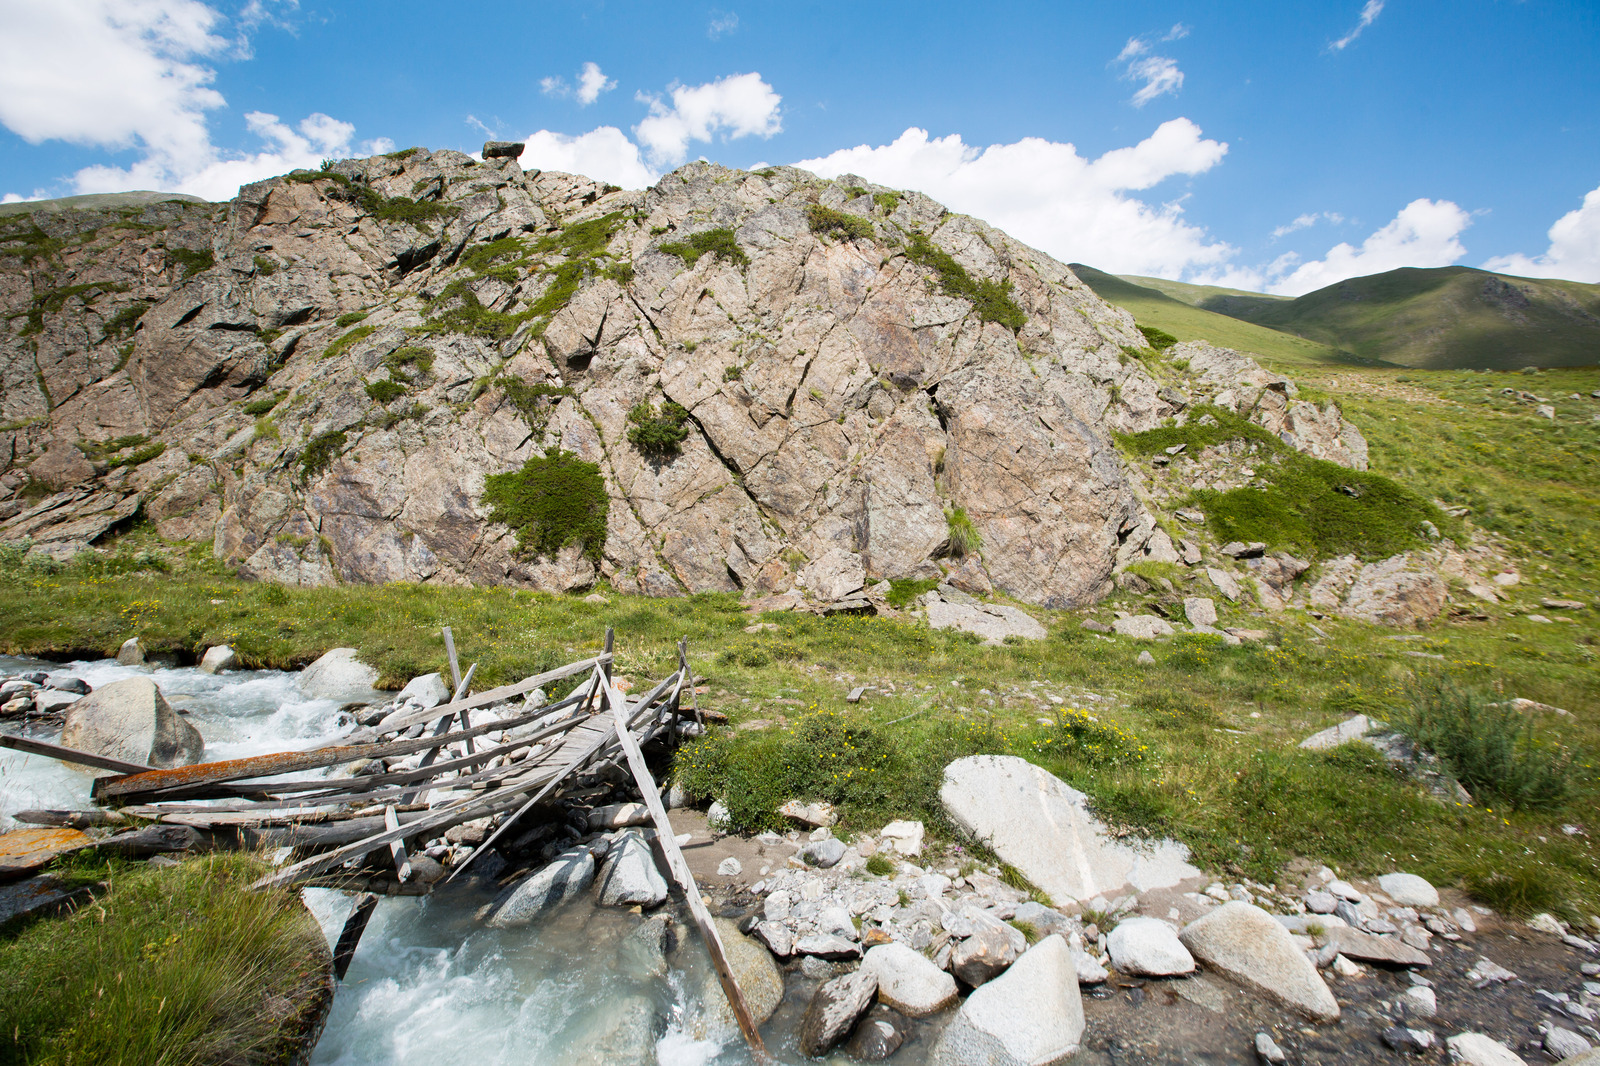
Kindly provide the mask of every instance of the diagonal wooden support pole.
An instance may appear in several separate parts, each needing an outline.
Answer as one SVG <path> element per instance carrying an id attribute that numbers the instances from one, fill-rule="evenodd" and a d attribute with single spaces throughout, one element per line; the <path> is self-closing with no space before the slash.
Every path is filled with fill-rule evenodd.
<path id="1" fill-rule="evenodd" d="M 629 728 L 626 699 L 605 676 L 603 683 L 606 699 L 612 710 L 617 735 L 643 799 L 655 824 L 660 843 L 674 877 L 684 891 L 692 918 L 708 948 L 720 983 L 756 1062 L 765 1066 L 772 1062 L 744 996 L 732 972 L 723 943 L 675 838 L 674 831 L 661 802 L 659 792 L 638 745 Z M 692 675 L 686 678 L 692 686 Z"/>

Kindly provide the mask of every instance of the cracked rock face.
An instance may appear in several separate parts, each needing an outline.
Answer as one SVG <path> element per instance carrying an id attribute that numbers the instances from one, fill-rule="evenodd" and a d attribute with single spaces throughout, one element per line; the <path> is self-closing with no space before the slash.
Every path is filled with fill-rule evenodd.
<path id="1" fill-rule="evenodd" d="M 136 496 L 165 538 L 213 541 L 217 558 L 259 578 L 292 584 L 406 581 L 579 589 L 604 576 L 620 589 L 664 596 L 709 590 L 780 595 L 824 558 L 831 586 L 934 575 L 951 548 L 948 514 L 960 507 L 983 542 L 977 581 L 1029 603 L 1068 608 L 1109 592 L 1120 532 L 1140 510 L 1109 435 L 1152 428 L 1187 402 L 1122 352 L 1143 342 L 1130 315 L 1101 301 L 1062 264 L 916 193 L 890 197 L 852 175 L 829 182 L 790 167 L 750 173 L 691 163 L 642 193 L 452 152 L 417 151 L 337 163 L 330 174 L 256 182 L 227 205 L 155 204 L 126 219 L 114 212 L 53 212 L 59 246 L 26 262 L 0 257 L 0 328 L 8 493 L 27 485 L 30 463 L 54 496 L 30 497 L 29 536 L 91 543 L 112 526 L 92 518 Z M 529 558 L 482 501 L 485 479 L 560 449 L 598 466 L 609 502 L 605 548 Z M 1019 329 L 985 319 L 910 250 L 917 231 L 976 281 L 1007 285 L 1024 319 Z M 629 439 L 630 411 L 671 402 L 687 410 L 678 453 L 646 455 Z M 1342 420 L 1282 394 L 1281 430 L 1338 453 Z M 864 219 L 871 237 L 813 233 L 807 211 L 816 204 Z M 682 252 L 712 230 L 731 234 L 733 254 Z M 544 392 L 527 403 L 507 391 L 517 382 Z"/>

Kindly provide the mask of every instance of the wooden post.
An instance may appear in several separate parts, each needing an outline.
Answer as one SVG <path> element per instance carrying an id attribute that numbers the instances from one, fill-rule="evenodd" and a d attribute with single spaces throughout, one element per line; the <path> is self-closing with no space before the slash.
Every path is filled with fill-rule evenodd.
<path id="1" fill-rule="evenodd" d="M 691 698 L 691 703 L 697 723 L 704 727 L 704 718 L 698 704 L 698 699 L 695 687 L 693 674 L 689 667 L 687 659 L 687 638 L 680 638 L 678 645 L 680 664 L 680 669 L 685 677 Z"/>
<path id="2" fill-rule="evenodd" d="M 640 792 L 655 824 L 661 846 L 675 879 L 684 890 L 691 915 L 708 948 L 721 985 L 756 1062 L 765 1066 L 772 1062 L 759 1033 L 758 1028 L 729 965 L 721 938 L 701 897 L 691 872 L 677 844 L 672 826 L 660 799 L 659 792 L 638 745 L 628 727 L 625 698 L 606 678 L 604 682 L 606 697 L 612 709 L 616 732 Z M 693 677 L 686 673 L 686 678 L 692 689 Z"/>
<path id="3" fill-rule="evenodd" d="M 410 879 L 412 871 L 403 839 L 394 839 L 389 845 L 396 868 L 398 881 L 405 882 Z M 396 831 L 401 827 L 394 805 L 387 805 L 384 810 L 384 820 L 386 831 Z"/>
<path id="4" fill-rule="evenodd" d="M 462 682 L 457 653 L 454 643 L 452 629 L 446 625 L 442 630 L 447 653 L 450 670 L 453 682 L 453 688 L 457 689 L 461 687 Z"/>
<path id="5" fill-rule="evenodd" d="M 378 900 L 377 896 L 371 893 L 362 893 L 356 897 L 352 911 L 346 921 L 339 937 L 333 958 L 335 975 L 338 980 L 343 980 Z"/>
<path id="6" fill-rule="evenodd" d="M 603 654 L 607 657 L 603 669 L 605 684 L 609 686 L 612 676 L 612 661 L 614 642 L 614 629 L 608 625 L 605 631 Z"/>
<path id="7" fill-rule="evenodd" d="M 27 753 L 43 755 L 76 764 L 114 771 L 120 774 L 136 774 L 146 772 L 152 768 L 55 744 L 7 734 L 0 734 L 0 745 Z"/>

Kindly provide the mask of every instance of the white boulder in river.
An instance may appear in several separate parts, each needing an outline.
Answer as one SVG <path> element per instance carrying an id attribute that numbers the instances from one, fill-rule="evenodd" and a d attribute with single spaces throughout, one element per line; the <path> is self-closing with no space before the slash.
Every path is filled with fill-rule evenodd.
<path id="1" fill-rule="evenodd" d="M 1310 960 L 1279 921 L 1262 909 L 1241 901 L 1229 901 L 1182 929 L 1179 940 L 1202 964 L 1316 1021 L 1334 1021 L 1340 1017 L 1340 1006 Z"/>
<path id="2" fill-rule="evenodd" d="M 410 701 L 416 703 L 423 709 L 430 709 L 448 701 L 451 693 L 440 673 L 435 672 L 413 677 L 395 698 L 396 704 Z"/>
<path id="3" fill-rule="evenodd" d="M 958 1000 L 958 991 L 954 978 L 920 953 L 901 943 L 875 945 L 867 951 L 860 968 L 877 978 L 879 999 L 888 1006 L 912 1018 L 924 1017 L 941 1011 Z"/>
<path id="4" fill-rule="evenodd" d="M 203 756 L 204 742 L 198 730 L 178 715 L 165 699 L 156 684 L 149 677 L 132 677 L 106 684 L 73 703 L 67 711 L 60 742 L 64 746 L 145 766 L 168 768 L 196 763 Z"/>
<path id="5" fill-rule="evenodd" d="M 301 671 L 297 684 L 305 695 L 314 699 L 327 699 L 345 702 L 369 699 L 379 678 L 378 670 L 358 660 L 358 650 L 351 648 L 334 648 Z"/>
<path id="6" fill-rule="evenodd" d="M 239 658 L 235 650 L 229 645 L 218 645 L 208 649 L 202 658 L 198 668 L 202 673 L 215 674 L 239 668 Z"/>
<path id="7" fill-rule="evenodd" d="M 930 1061 L 934 1066 L 1041 1066 L 1063 1060 L 1077 1052 L 1086 1023 L 1071 950 L 1062 936 L 1054 933 L 1035 944 L 1005 973 L 972 992 L 942 1035 Z"/>
<path id="8" fill-rule="evenodd" d="M 1187 862 L 1189 852 L 1182 844 L 1164 840 L 1136 846 L 1110 837 L 1102 824 L 1087 811 L 1085 795 L 1020 757 L 981 755 L 957 760 L 946 766 L 940 800 L 952 820 L 965 831 L 984 842 L 1005 862 L 1015 867 L 1058 903 L 1169 887 L 1202 872 Z"/>
<path id="9" fill-rule="evenodd" d="M 667 897 L 667 885 L 657 867 L 649 844 L 638 829 L 624 832 L 608 854 L 599 878 L 599 895 L 601 904 L 608 906 L 629 906 L 638 905 L 648 908 L 661 904 Z"/>

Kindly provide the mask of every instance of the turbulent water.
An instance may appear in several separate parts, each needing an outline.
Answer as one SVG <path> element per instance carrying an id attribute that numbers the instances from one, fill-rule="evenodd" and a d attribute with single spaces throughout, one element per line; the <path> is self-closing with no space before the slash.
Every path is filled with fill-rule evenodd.
<path id="1" fill-rule="evenodd" d="M 655 976 L 631 966 L 622 940 L 641 920 L 637 914 L 594 907 L 585 900 L 535 926 L 511 930 L 484 929 L 473 916 L 489 897 L 484 889 L 468 885 L 428 897 L 381 900 L 334 1002 L 328 1025 L 311 1061 L 319 1066 L 561 1064 L 568 1066 L 657 1061 L 662 1066 L 731 1066 L 751 1061 L 736 1034 L 706 1023 L 706 1005 L 718 991 L 704 948 L 686 932 L 665 976 Z M 152 677 L 173 706 L 184 709 L 206 740 L 206 759 L 221 759 L 312 747 L 334 741 L 353 726 L 334 701 L 306 699 L 292 673 L 264 671 L 206 675 L 193 668 L 127 667 L 110 660 L 56 664 L 0 656 L 0 672 L 10 674 L 39 669 L 75 674 L 95 687 L 140 673 Z M 0 831 L 12 827 L 13 813 L 27 808 L 88 808 L 91 776 L 51 759 L 0 749 Z M 348 894 L 311 888 L 303 896 L 332 942 L 352 907 Z M 791 1048 L 774 1047 L 785 1058 L 800 1058 Z M 779 1022 L 797 1005 L 784 1004 Z"/>

